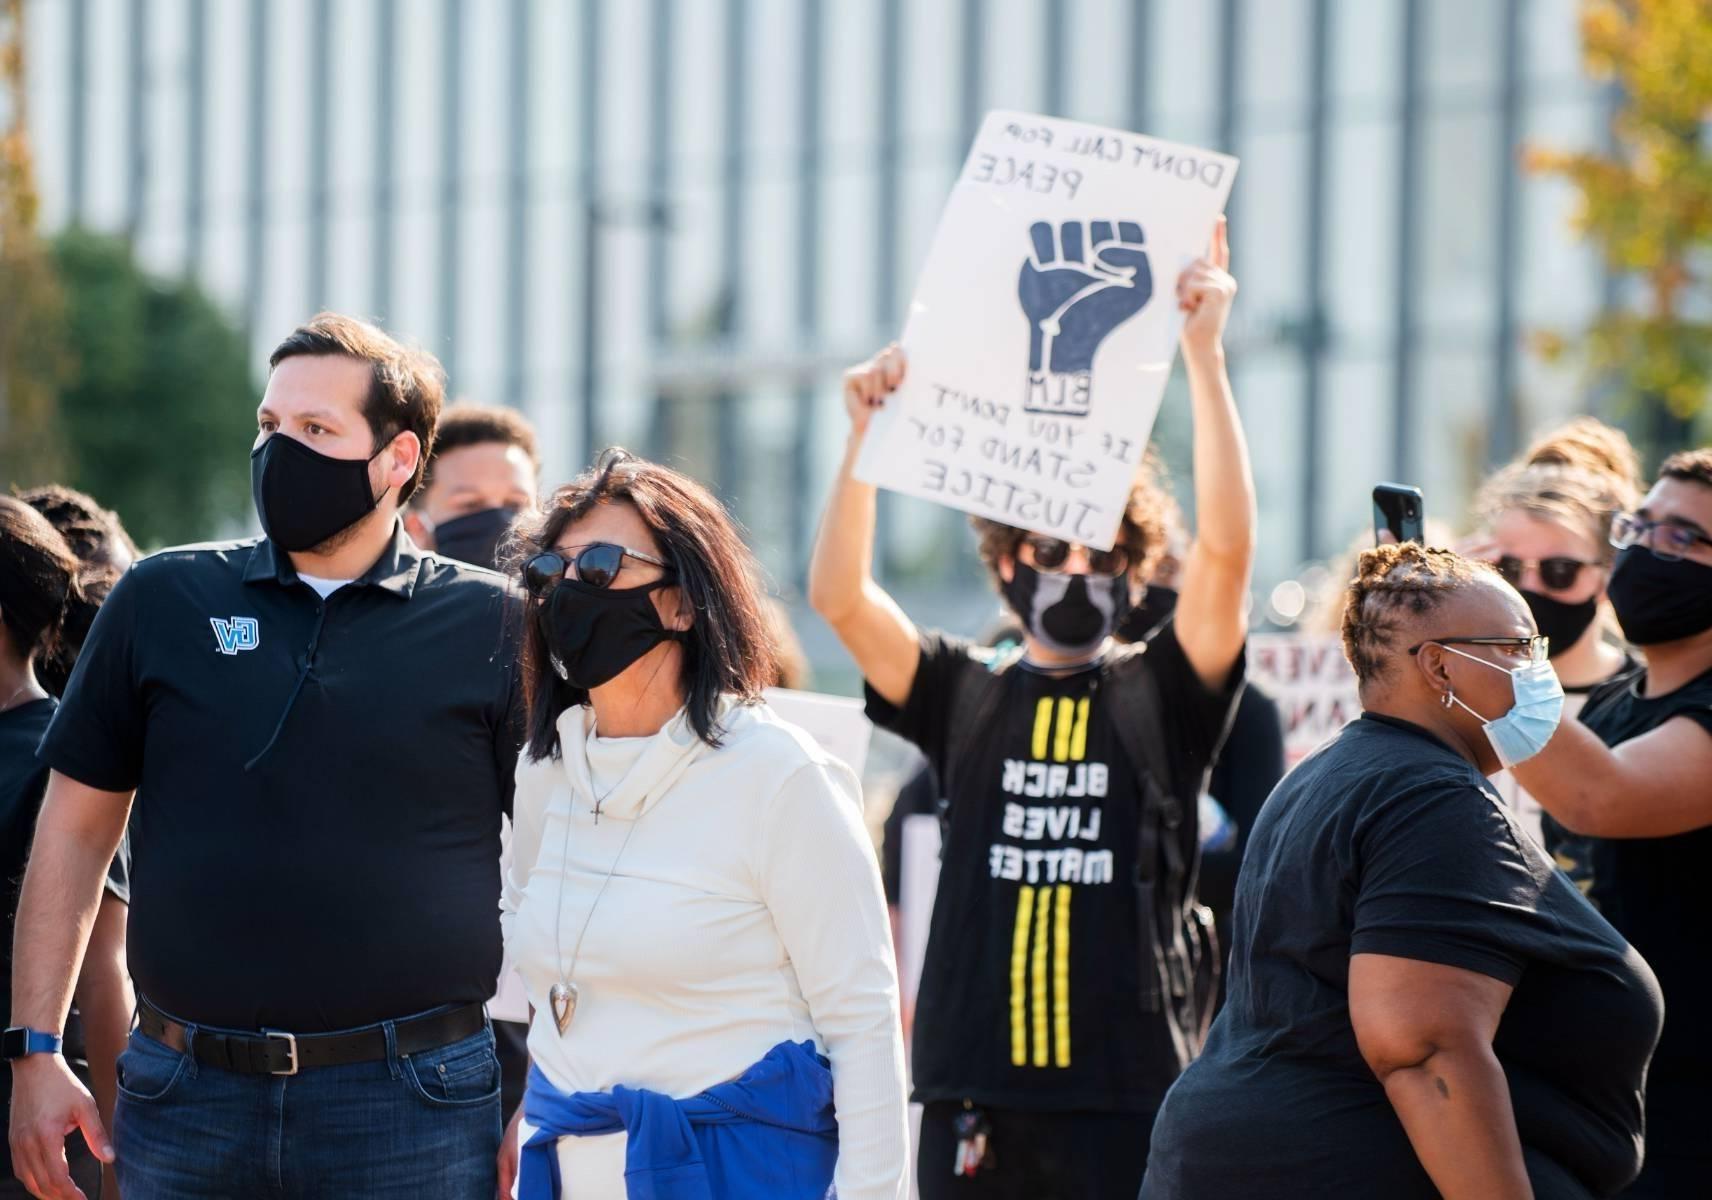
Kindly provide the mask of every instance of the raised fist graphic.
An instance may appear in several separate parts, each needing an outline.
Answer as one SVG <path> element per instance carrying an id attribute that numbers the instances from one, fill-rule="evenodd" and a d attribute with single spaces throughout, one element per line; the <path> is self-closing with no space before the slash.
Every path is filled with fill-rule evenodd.
<path id="1" fill-rule="evenodd" d="M 1036 222 L 1030 229 L 1032 252 L 1022 266 L 1018 286 L 1019 303 L 1030 322 L 1029 377 L 1025 410 L 1078 416 L 1087 414 L 1093 357 L 1099 345 L 1112 330 L 1142 310 L 1153 295 L 1153 283 L 1141 227 L 1135 222 L 1067 221 L 1055 228 L 1049 222 Z"/>

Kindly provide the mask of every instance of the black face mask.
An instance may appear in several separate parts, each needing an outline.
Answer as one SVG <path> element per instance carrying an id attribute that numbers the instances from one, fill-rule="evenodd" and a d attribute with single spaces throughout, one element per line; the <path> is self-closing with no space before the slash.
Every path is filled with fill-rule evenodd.
<path id="1" fill-rule="evenodd" d="M 436 552 L 445 556 L 488 568 L 497 568 L 498 546 L 509 531 L 519 511 L 516 507 L 498 507 L 472 512 L 433 527 Z"/>
<path id="2" fill-rule="evenodd" d="M 627 589 L 596 588 L 577 580 L 567 579 L 557 584 L 539 610 L 539 620 L 557 672 L 574 688 L 585 691 L 602 686 L 613 679 L 663 641 L 684 639 L 684 633 L 667 629 L 661 622 L 651 594 L 657 589 L 673 585 L 675 580 L 665 579 Z"/>
<path id="3" fill-rule="evenodd" d="M 1596 597 L 1581 603 L 1567 603 L 1534 591 L 1523 589 L 1521 593 L 1533 616 L 1539 633 L 1549 639 L 1549 657 L 1554 659 L 1578 643 L 1598 614 L 1598 602 Z"/>
<path id="4" fill-rule="evenodd" d="M 383 446 L 367 459 L 341 459 L 322 454 L 294 439 L 276 432 L 252 452 L 252 494 L 261 524 L 269 540 L 285 551 L 297 552 L 312 549 L 366 517 L 381 499 L 372 492 L 367 466 L 387 447 Z"/>
<path id="5" fill-rule="evenodd" d="M 1685 559 L 1676 561 L 1661 560 L 1644 546 L 1636 545 L 1620 550 L 1606 589 L 1624 634 L 1635 645 L 1646 646 L 1682 640 L 1712 629 L 1712 566 Z"/>
<path id="6" fill-rule="evenodd" d="M 1110 578 L 1073 574 L 1042 573 L 1017 560 L 1012 580 L 1004 586 L 1004 596 L 1028 632 L 1053 653 L 1076 656 L 1093 652 L 1112 633 L 1129 608 L 1128 575 Z"/>
<path id="7" fill-rule="evenodd" d="M 1119 640 L 1130 643 L 1143 641 L 1160 627 L 1173 615 L 1178 601 L 1177 589 L 1151 584 L 1146 588 L 1140 603 L 1132 607 L 1120 622 L 1116 634 Z"/>

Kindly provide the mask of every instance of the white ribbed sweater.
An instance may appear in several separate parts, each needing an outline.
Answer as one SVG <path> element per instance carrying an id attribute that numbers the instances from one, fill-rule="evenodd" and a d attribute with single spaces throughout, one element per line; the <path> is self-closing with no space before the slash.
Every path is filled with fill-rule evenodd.
<path id="1" fill-rule="evenodd" d="M 873 850 L 861 820 L 859 783 L 852 772 L 765 706 L 726 705 L 723 746 L 713 750 L 697 739 L 682 714 L 651 739 L 605 739 L 592 736 L 592 711 L 573 707 L 559 720 L 562 759 L 518 763 L 512 863 L 501 904 L 508 959 L 520 970 L 536 1015 L 528 1039 L 532 1059 L 555 1085 L 569 1092 L 640 1086 L 681 1098 L 735 1077 L 781 1041 L 812 1039 L 831 1062 L 840 1141 L 835 1183 L 841 1200 L 894 1200 L 907 1194 L 908 1134 L 897 986 L 887 915 Z M 579 1200 L 623 1199 L 624 1135 L 561 1139 L 558 1152 L 569 1192 Z M 562 965 L 581 991 L 575 1018 L 564 1036 L 554 1026 L 548 995 Z M 597 906 L 594 899 L 616 858 L 618 866 Z M 573 969 L 572 950 L 593 908 Z"/>

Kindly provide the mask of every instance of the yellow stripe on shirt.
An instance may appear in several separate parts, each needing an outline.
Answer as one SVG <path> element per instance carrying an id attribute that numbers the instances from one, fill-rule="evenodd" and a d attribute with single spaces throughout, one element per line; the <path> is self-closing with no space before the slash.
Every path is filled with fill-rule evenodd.
<path id="1" fill-rule="evenodd" d="M 1049 1061 L 1048 1032 L 1049 1013 L 1047 969 L 1049 920 L 1053 894 L 1050 889 L 1040 888 L 1036 909 L 1032 964 L 1033 1066 L 1046 1067 Z"/>
<path id="2" fill-rule="evenodd" d="M 1054 916 L 1053 955 L 1054 1051 L 1055 1066 L 1066 1069 L 1071 1064 L 1070 986 L 1069 957 L 1071 887 L 1062 884 L 1056 886 L 1056 910 Z"/>
<path id="3" fill-rule="evenodd" d="M 1033 887 L 1025 885 L 1019 888 L 1010 975 L 1011 986 L 1010 1009 L 1010 1025 L 1012 1060 L 1014 1066 L 1026 1066 L 1028 1058 L 1028 1035 L 1026 1019 L 1027 991 L 1027 955 L 1035 891 Z"/>

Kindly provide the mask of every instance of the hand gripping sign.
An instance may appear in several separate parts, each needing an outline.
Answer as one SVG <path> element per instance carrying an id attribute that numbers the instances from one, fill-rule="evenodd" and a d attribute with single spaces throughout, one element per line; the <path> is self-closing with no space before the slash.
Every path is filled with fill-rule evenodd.
<path id="1" fill-rule="evenodd" d="M 1102 549 L 1110 549 L 1168 377 L 1182 320 L 1173 295 L 1177 274 L 1205 251 L 1238 166 L 1232 157 L 1042 115 L 988 113 L 940 220 L 901 339 L 910 363 L 904 385 L 873 418 L 856 468 L 859 479 L 1016 526 Z"/>

